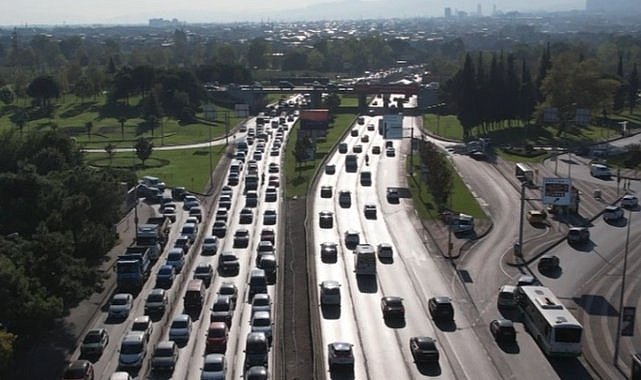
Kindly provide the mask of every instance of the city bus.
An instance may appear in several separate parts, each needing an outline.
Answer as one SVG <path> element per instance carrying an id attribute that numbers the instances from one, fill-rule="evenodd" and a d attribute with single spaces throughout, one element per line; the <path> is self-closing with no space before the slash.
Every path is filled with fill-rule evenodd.
<path id="1" fill-rule="evenodd" d="M 373 246 L 369 244 L 358 244 L 354 250 L 354 270 L 356 275 L 376 275 L 376 255 L 375 250 Z"/>
<path id="2" fill-rule="evenodd" d="M 539 286 L 520 286 L 517 297 L 519 309 L 522 313 L 524 325 L 546 355 L 553 357 L 569 357 L 581 355 L 582 326 L 569 311 L 547 287 Z"/>
<path id="3" fill-rule="evenodd" d="M 530 167 L 523 163 L 516 163 L 515 168 L 515 174 L 518 179 L 523 182 L 533 183 L 534 181 L 534 172 Z"/>

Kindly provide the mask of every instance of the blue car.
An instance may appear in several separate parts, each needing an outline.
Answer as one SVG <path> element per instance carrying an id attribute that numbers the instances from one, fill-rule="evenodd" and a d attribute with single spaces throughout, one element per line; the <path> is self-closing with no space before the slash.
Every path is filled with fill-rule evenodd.
<path id="1" fill-rule="evenodd" d="M 170 265 L 164 265 L 160 267 L 158 273 L 157 271 L 156 282 L 157 286 L 163 288 L 170 288 L 173 284 L 176 275 L 175 271 L 174 266 Z"/>
<path id="2" fill-rule="evenodd" d="M 178 249 L 175 248 L 170 250 L 168 254 L 167 259 L 165 264 L 171 266 L 175 269 L 176 273 L 180 273 L 182 270 L 184 263 L 184 256 L 182 250 L 178 248 Z"/>

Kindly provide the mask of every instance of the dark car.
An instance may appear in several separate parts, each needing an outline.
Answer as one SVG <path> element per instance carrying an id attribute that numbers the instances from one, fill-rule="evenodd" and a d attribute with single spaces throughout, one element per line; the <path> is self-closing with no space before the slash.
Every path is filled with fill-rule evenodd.
<path id="1" fill-rule="evenodd" d="M 490 331 L 495 340 L 499 343 L 516 343 L 516 332 L 512 321 L 507 319 L 496 319 L 491 321 L 490 326 Z"/>
<path id="2" fill-rule="evenodd" d="M 331 198 L 332 196 L 332 186 L 321 186 L 320 193 L 321 198 Z"/>
<path id="3" fill-rule="evenodd" d="M 92 363 L 87 360 L 75 360 L 70 363 L 66 368 L 61 379 L 66 380 L 94 380 L 94 369 Z"/>
<path id="4" fill-rule="evenodd" d="M 86 334 L 81 345 L 80 350 L 82 356 L 100 356 L 103 352 L 109 341 L 109 335 L 105 329 L 100 328 L 91 330 Z"/>
<path id="5" fill-rule="evenodd" d="M 237 287 L 233 282 L 229 281 L 225 281 L 221 283 L 217 294 L 222 295 L 229 296 L 232 301 L 235 305 L 237 302 L 238 289 Z"/>
<path id="6" fill-rule="evenodd" d="M 328 344 L 328 364 L 330 371 L 339 366 L 348 366 L 353 368 L 354 364 L 353 345 L 349 343 L 339 342 L 336 342 Z"/>
<path id="7" fill-rule="evenodd" d="M 436 342 L 433 338 L 424 336 L 415 336 L 410 338 L 409 342 L 410 350 L 415 362 L 420 363 L 438 363 L 440 356 L 438 348 L 436 346 Z"/>
<path id="8" fill-rule="evenodd" d="M 219 220 L 220 221 L 215 221 L 212 227 L 212 235 L 213 235 L 219 238 L 224 238 L 226 234 L 227 230 L 227 226 L 226 222 Z"/>
<path id="9" fill-rule="evenodd" d="M 215 297 L 210 316 L 210 322 L 224 322 L 227 326 L 231 326 L 232 322 L 235 305 L 234 301 L 228 296 L 219 294 Z"/>
<path id="10" fill-rule="evenodd" d="M 580 244 L 587 243 L 590 239 L 590 233 L 588 227 L 573 227 L 568 230 L 567 239 L 568 243 L 573 244 Z"/>
<path id="11" fill-rule="evenodd" d="M 273 228 L 269 227 L 266 227 L 261 230 L 260 241 L 269 241 L 273 244 L 275 244 L 275 232 Z"/>
<path id="12" fill-rule="evenodd" d="M 186 189 L 183 187 L 174 187 L 171 192 L 172 194 L 172 198 L 177 201 L 182 201 L 187 193 Z"/>
<path id="13" fill-rule="evenodd" d="M 321 243 L 321 260 L 324 262 L 336 262 L 337 260 L 337 244 L 332 242 L 323 242 L 325 243 Z"/>
<path id="14" fill-rule="evenodd" d="M 446 321 L 454 321 L 454 310 L 451 301 L 449 297 L 440 296 L 438 297 L 433 297 L 429 299 L 428 306 L 431 315 L 433 319 L 437 320 Z"/>
<path id="15" fill-rule="evenodd" d="M 330 211 L 322 211 L 320 212 L 319 213 L 319 224 L 320 228 L 333 228 L 333 213 Z"/>
<path id="16" fill-rule="evenodd" d="M 236 248 L 247 248 L 249 244 L 250 237 L 249 236 L 249 231 L 246 229 L 242 228 L 237 230 L 234 235 L 233 247 Z"/>
<path id="17" fill-rule="evenodd" d="M 559 262 L 560 262 L 558 257 L 554 255 L 544 255 L 539 259 L 538 266 L 538 270 L 542 273 L 555 271 L 559 266 Z"/>
<path id="18" fill-rule="evenodd" d="M 403 304 L 403 300 L 401 297 L 391 296 L 386 297 L 381 297 L 381 310 L 383 314 L 384 319 L 401 318 L 401 319 L 405 317 L 405 309 Z"/>
<path id="19" fill-rule="evenodd" d="M 219 257 L 218 268 L 221 273 L 238 273 L 240 268 L 239 259 L 237 255 L 231 251 L 223 251 Z"/>
<path id="20" fill-rule="evenodd" d="M 239 218 L 239 224 L 251 224 L 253 221 L 253 212 L 251 208 L 243 208 L 240 213 Z"/>
<path id="21" fill-rule="evenodd" d="M 209 286 L 213 277 L 213 269 L 210 263 L 202 262 L 204 263 L 199 263 L 197 267 L 195 268 L 193 278 L 202 280 L 205 286 Z"/>

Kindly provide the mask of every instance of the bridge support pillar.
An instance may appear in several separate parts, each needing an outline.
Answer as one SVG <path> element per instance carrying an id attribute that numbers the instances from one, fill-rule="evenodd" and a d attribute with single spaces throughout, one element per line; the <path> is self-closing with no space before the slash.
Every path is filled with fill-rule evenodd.
<path id="1" fill-rule="evenodd" d="M 311 92 L 311 104 L 312 108 L 319 108 L 321 107 L 322 93 L 319 91 L 313 91 L 315 92 Z"/>
<path id="2" fill-rule="evenodd" d="M 359 94 L 358 95 L 358 107 L 359 113 L 361 113 L 363 114 L 367 112 L 368 105 L 367 102 L 367 98 L 366 94 L 361 93 Z"/>

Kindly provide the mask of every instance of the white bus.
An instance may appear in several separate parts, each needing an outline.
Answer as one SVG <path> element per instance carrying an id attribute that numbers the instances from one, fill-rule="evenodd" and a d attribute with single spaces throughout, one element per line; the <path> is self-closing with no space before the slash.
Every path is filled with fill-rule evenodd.
<path id="1" fill-rule="evenodd" d="M 524 324 L 529 332 L 537 342 L 547 356 L 577 356 L 581 355 L 582 326 L 569 311 L 547 287 L 539 286 L 520 286 L 517 297 L 519 308 L 522 313 Z"/>
<path id="2" fill-rule="evenodd" d="M 376 255 L 375 250 L 373 246 L 369 244 L 358 244 L 354 250 L 354 270 L 356 275 L 376 275 Z"/>
<path id="3" fill-rule="evenodd" d="M 517 178 L 523 182 L 533 183 L 534 181 L 534 173 L 533 171 L 530 167 L 523 163 L 516 163 L 515 168 L 515 174 Z"/>

